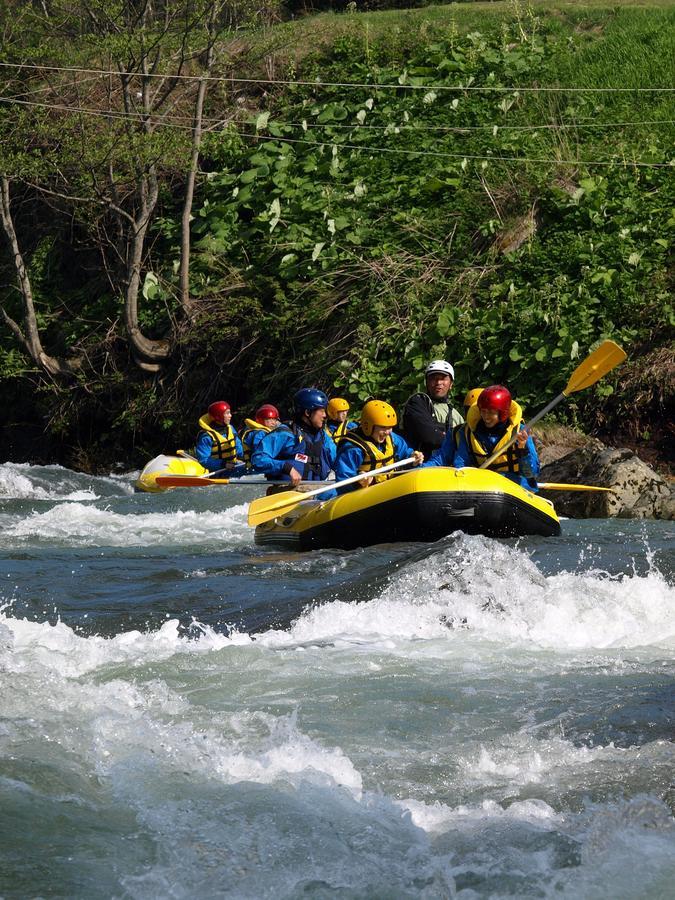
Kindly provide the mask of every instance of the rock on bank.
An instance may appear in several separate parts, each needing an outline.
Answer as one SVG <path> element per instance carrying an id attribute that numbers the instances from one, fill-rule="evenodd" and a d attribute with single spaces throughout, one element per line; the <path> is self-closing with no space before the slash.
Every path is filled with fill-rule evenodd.
<path id="1" fill-rule="evenodd" d="M 593 485 L 611 488 L 613 493 L 542 491 L 542 495 L 553 501 L 559 514 L 574 518 L 596 518 L 605 517 L 675 519 L 675 483 L 660 475 L 628 449 L 616 449 L 605 445 L 597 439 L 590 439 L 586 444 L 548 463 L 544 452 L 540 481 Z"/>

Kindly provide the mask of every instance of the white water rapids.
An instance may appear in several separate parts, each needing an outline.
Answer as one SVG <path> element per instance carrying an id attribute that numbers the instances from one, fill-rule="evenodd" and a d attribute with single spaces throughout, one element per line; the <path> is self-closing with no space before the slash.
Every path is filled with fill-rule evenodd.
<path id="1" fill-rule="evenodd" d="M 0 521 L 4 572 L 0 588 L 0 793 L 4 824 L 0 831 L 0 897 L 464 898 L 501 897 L 670 898 L 675 884 L 674 754 L 675 676 L 675 530 L 672 523 L 565 522 L 561 539 L 504 541 L 458 535 L 433 545 L 377 547 L 351 553 L 275 554 L 255 548 L 245 522 L 247 494 L 205 489 L 155 496 L 131 495 L 128 477 L 92 478 L 62 469 L 0 465 Z"/>

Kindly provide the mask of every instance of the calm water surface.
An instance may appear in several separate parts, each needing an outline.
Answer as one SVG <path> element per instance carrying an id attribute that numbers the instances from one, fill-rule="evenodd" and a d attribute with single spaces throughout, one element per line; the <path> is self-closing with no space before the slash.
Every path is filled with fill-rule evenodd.
<path id="1" fill-rule="evenodd" d="M 216 487 L 134 496 L 131 475 L 94 478 L 63 469 L 3 464 L 0 475 L 0 896 L 91 898 L 463 898 L 505 897 L 672 898 L 675 881 L 675 659 L 675 523 L 627 521 L 565 521 L 561 538 L 502 541 L 458 535 L 433 544 L 383 545 L 351 552 L 275 553 L 255 547 L 246 520 L 247 501 L 260 494 L 257 487 Z"/>

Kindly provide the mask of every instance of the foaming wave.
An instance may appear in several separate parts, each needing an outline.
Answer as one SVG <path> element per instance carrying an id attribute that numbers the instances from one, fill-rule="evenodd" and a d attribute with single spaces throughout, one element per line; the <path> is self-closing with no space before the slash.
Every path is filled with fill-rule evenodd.
<path id="1" fill-rule="evenodd" d="M 75 547 L 120 547 L 177 545 L 181 546 L 199 543 L 250 543 L 251 533 L 246 524 L 247 503 L 216 512 L 179 511 L 168 513 L 154 513 L 135 515 L 123 515 L 112 511 L 78 503 L 64 503 L 42 513 L 38 512 L 7 525 L 4 532 L 5 542 L 10 546 L 21 547 L 45 544 Z"/>
<path id="2" fill-rule="evenodd" d="M 205 653 L 251 642 L 249 635 L 234 633 L 230 636 L 219 634 L 209 628 L 202 628 L 198 639 L 189 639 L 179 634 L 179 621 L 174 619 L 168 620 L 159 630 L 143 633 L 136 630 L 121 633 L 111 638 L 96 636 L 81 637 L 62 621 L 54 625 L 13 618 L 0 614 L 0 650 L 5 650 L 1 665 L 6 671 L 29 672 L 36 668 L 53 673 L 59 677 L 76 678 L 108 665 L 127 663 L 134 665 L 153 661 L 158 662 L 184 652 Z"/>
<path id="3" fill-rule="evenodd" d="M 582 790 L 594 782 L 599 783 L 609 779 L 621 779 L 623 773 L 630 782 L 638 759 L 644 768 L 653 771 L 660 767 L 666 772 L 671 768 L 674 747 L 672 743 L 658 740 L 647 744 L 622 748 L 610 743 L 593 747 L 578 746 L 561 736 L 542 738 L 526 732 L 502 735 L 499 744 L 477 744 L 470 750 L 457 755 L 458 777 L 466 789 L 484 790 L 487 786 L 493 791 L 506 797 L 515 795 L 524 788 L 540 785 L 547 790 L 564 791 Z"/>
<path id="4" fill-rule="evenodd" d="M 7 463 L 0 465 L 0 499 L 15 500 L 50 501 L 95 501 L 104 496 L 125 496 L 131 494 L 133 490 L 129 476 L 111 476 L 96 477 L 74 472 L 57 465 L 45 466 L 35 466 L 28 464 Z"/>
<path id="5" fill-rule="evenodd" d="M 533 649 L 571 650 L 675 646 L 675 591 L 655 569 L 646 576 L 630 575 L 611 577 L 599 571 L 544 576 L 525 553 L 504 544 L 479 537 L 461 536 L 447 549 L 396 572 L 378 598 L 360 603 L 337 601 L 307 610 L 287 632 L 269 631 L 258 639 L 274 647 L 334 643 L 366 644 L 383 649 L 409 647 L 410 641 L 459 641 L 467 634 L 504 645 L 524 644 Z"/>
<path id="6" fill-rule="evenodd" d="M 672 896 L 672 879 L 675 872 L 675 822 L 667 806 L 654 796 L 640 796 L 610 805 L 586 803 L 580 812 L 557 812 L 545 801 L 534 799 L 498 804 L 491 800 L 453 808 L 440 803 L 428 804 L 413 800 L 398 801 L 401 807 L 408 810 L 415 824 L 430 834 L 436 855 L 449 854 L 447 877 L 454 884 L 457 896 L 538 896 L 571 898 L 588 897 L 627 900 L 635 897 L 660 899 Z"/>
<path id="7" fill-rule="evenodd" d="M 500 642 L 523 641 L 539 647 L 569 649 L 659 646 L 669 647 L 675 645 L 675 591 L 656 569 L 645 576 L 631 575 L 610 576 L 599 570 L 544 576 L 529 557 L 515 548 L 480 537 L 462 537 L 456 546 L 424 562 L 412 565 L 395 580 L 382 595 L 382 599 L 405 598 L 411 603 L 444 607 L 446 623 L 473 629 L 483 636 Z"/>
<path id="8" fill-rule="evenodd" d="M 135 630 L 110 638 L 78 636 L 63 622 L 54 626 L 0 617 L 0 669 L 7 688 L 14 682 L 23 686 L 21 691 L 12 692 L 11 708 L 3 710 L 19 723 L 32 705 L 36 714 L 68 733 L 70 717 L 88 721 L 94 715 L 96 765 L 100 775 L 110 771 L 130 755 L 145 751 L 169 769 L 185 770 L 232 784 L 239 782 L 272 783 L 280 779 L 298 783 L 309 778 L 316 784 L 340 784 L 358 798 L 362 791 L 361 776 L 339 748 L 327 748 L 300 732 L 295 713 L 279 717 L 262 712 L 244 710 L 220 716 L 200 706 L 195 707 L 160 678 L 137 682 L 138 667 L 157 666 L 176 656 L 186 656 L 182 668 L 193 666 L 203 680 L 202 655 L 253 644 L 247 635 L 222 636 L 205 627 L 197 640 L 178 636 L 178 621 L 168 621 L 157 631 L 143 634 Z M 50 692 L 44 694 L 44 683 L 50 684 Z M 239 677 L 230 667 L 232 679 Z"/>
<path id="9" fill-rule="evenodd" d="M 0 468 L 0 499 L 59 500 L 74 500 L 83 501 L 100 499 L 98 495 L 90 488 L 82 490 L 68 490 L 64 493 L 63 486 L 45 487 L 38 484 L 29 477 L 15 468 L 4 466 Z"/>
<path id="10" fill-rule="evenodd" d="M 476 806 L 462 804 L 456 807 L 451 807 L 438 801 L 430 804 L 410 798 L 404 800 L 396 801 L 399 806 L 409 812 L 415 825 L 429 833 L 442 833 L 454 826 L 466 827 L 469 822 L 484 828 L 489 820 L 525 821 L 548 830 L 563 823 L 564 817 L 543 800 L 533 799 L 512 802 L 509 806 L 505 807 L 493 800 L 486 800 Z"/>

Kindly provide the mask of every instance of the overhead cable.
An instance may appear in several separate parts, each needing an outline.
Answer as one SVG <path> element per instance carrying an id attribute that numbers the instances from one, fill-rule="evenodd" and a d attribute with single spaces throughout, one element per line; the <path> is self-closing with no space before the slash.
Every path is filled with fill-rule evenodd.
<path id="1" fill-rule="evenodd" d="M 342 88 L 409 90 L 425 90 L 461 92 L 466 91 L 491 92 L 532 92 L 536 93 L 557 92 L 588 93 L 675 92 L 675 87 L 652 86 L 648 87 L 602 87 L 513 85 L 509 86 L 483 85 L 452 85 L 396 83 L 354 82 L 332 82 L 320 80 L 308 80 L 256 79 L 233 76 L 193 75 L 129 72 L 78 67 L 64 67 L 41 64 L 16 63 L 0 62 L 0 67 L 19 69 L 97 74 L 103 76 L 156 78 L 176 80 L 203 81 L 239 84 L 300 86 L 317 88 L 330 87 Z"/>
<path id="2" fill-rule="evenodd" d="M 661 168 L 672 167 L 671 163 L 653 163 L 629 160 L 576 160 L 548 159 L 514 156 L 482 155 L 441 151 L 431 151 L 340 143 L 337 147 L 368 153 L 388 153 L 402 155 L 477 160 L 545 164 L 549 165 L 600 166 L 610 167 L 620 165 L 649 168 Z M 18 103 L 29 106 L 93 115 L 113 119 L 128 119 L 130 114 L 123 111 L 105 111 L 60 105 L 45 104 L 29 101 L 20 101 L 0 97 L 0 102 Z M 233 129 L 234 133 L 245 139 L 268 140 L 289 144 L 298 144 L 312 146 L 332 145 L 332 140 L 316 141 L 267 135 Z M 155 120 L 153 126 L 179 129 L 191 131 L 193 126 L 166 121 Z M 230 124 L 224 120 L 220 124 L 225 125 Z M 145 116 L 145 112 L 134 115 Z"/>
<path id="3" fill-rule="evenodd" d="M 675 125 L 675 120 L 661 119 L 654 120 L 615 122 L 566 122 L 529 125 L 512 125 L 496 122 L 477 125 L 379 125 L 355 123 L 322 123 L 306 121 L 297 122 L 274 119 L 267 122 L 265 127 L 268 131 L 271 126 L 310 129 L 324 128 L 380 131 L 431 132 L 442 132 L 457 133 L 483 131 L 525 131 L 594 128 L 614 128 L 668 125 Z M 153 124 L 165 126 L 173 125 L 180 128 L 189 128 L 193 126 L 181 124 L 193 122 L 194 117 L 190 115 L 151 113 L 141 110 L 106 110 L 26 100 L 18 96 L 0 96 L 0 103 L 12 103 L 33 107 L 93 115 L 109 118 L 139 120 L 148 119 L 154 115 Z M 216 126 L 225 124 L 233 120 L 204 116 L 201 122 Z"/>

